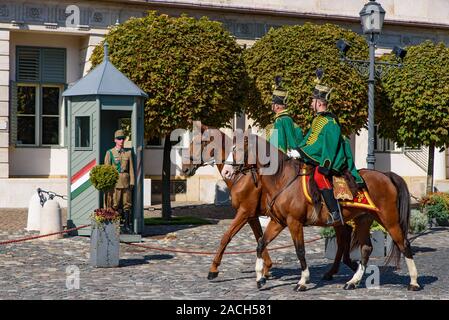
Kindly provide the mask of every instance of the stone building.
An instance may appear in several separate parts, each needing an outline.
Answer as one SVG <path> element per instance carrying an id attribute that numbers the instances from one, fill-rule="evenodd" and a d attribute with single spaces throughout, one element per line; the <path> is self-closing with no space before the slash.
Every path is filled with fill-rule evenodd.
<path id="1" fill-rule="evenodd" d="M 113 25 L 124 22 L 132 16 L 139 17 L 145 15 L 147 10 L 154 10 L 171 15 L 186 13 L 195 17 L 208 16 L 212 19 L 220 21 L 237 39 L 240 44 L 251 45 L 271 28 L 287 24 L 302 24 L 308 21 L 316 23 L 333 23 L 361 32 L 358 14 L 365 1 L 361 0 L 259 0 L 202 0 L 196 1 L 182 0 L 158 1 L 144 0 L 75 1 L 59 0 L 0 0 L 0 207 L 26 207 L 31 194 L 39 187 L 65 194 L 67 169 L 66 108 L 61 94 L 66 87 L 80 78 L 90 69 L 89 57 L 93 49 Z M 378 52 L 382 53 L 396 45 L 405 46 L 419 43 L 427 39 L 449 43 L 449 2 L 445 0 L 418 0 L 413 2 L 406 0 L 379 0 L 387 13 L 383 33 L 380 39 Z M 406 150 L 395 147 L 393 142 L 376 139 L 376 168 L 380 170 L 392 170 L 406 178 L 413 194 L 418 196 L 424 191 L 427 156 L 426 150 Z M 179 169 L 174 165 L 172 170 L 176 200 L 214 202 L 216 185 L 220 178 L 215 168 L 204 168 L 186 182 L 179 175 Z M 160 176 L 162 161 L 162 140 L 147 141 L 145 169 L 146 204 L 150 204 L 151 188 L 155 200 L 160 189 Z M 436 153 L 435 170 L 437 186 L 444 191 L 448 175 L 447 151 Z M 357 166 L 361 168 L 366 166 L 367 132 L 362 132 L 357 136 L 352 137 Z M 234 126 L 245 127 L 249 119 L 235 118 Z"/>

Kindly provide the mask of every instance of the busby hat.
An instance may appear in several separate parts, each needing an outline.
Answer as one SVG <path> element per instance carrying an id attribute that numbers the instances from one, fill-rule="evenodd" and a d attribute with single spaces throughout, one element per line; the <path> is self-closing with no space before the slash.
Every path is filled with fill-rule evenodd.
<path id="1" fill-rule="evenodd" d="M 282 86 L 282 77 L 280 76 L 276 76 L 275 79 L 275 84 L 273 85 L 272 102 L 276 104 L 285 105 L 287 101 L 288 96 L 288 92 Z"/>
<path id="2" fill-rule="evenodd" d="M 334 89 L 322 84 L 321 85 L 322 78 L 324 74 L 324 72 L 321 68 L 316 71 L 316 75 L 317 77 L 315 81 L 314 81 L 316 85 L 315 86 L 313 93 L 313 98 L 328 102 L 330 97 L 330 93 Z"/>

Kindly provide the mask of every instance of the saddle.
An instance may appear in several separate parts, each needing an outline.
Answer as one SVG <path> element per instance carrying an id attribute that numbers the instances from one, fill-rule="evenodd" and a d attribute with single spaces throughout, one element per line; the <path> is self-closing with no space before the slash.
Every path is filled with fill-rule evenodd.
<path id="1" fill-rule="evenodd" d="M 365 188 L 361 189 L 358 188 L 352 176 L 348 170 L 342 176 L 333 176 L 333 185 L 334 195 L 342 207 L 351 207 L 362 208 L 374 211 L 380 211 L 378 209 L 370 197 L 367 190 Z M 312 175 L 306 174 L 307 168 L 303 167 L 301 173 L 302 183 L 305 197 L 309 203 L 315 205 L 321 202 L 321 195 L 313 179 L 311 181 Z"/>

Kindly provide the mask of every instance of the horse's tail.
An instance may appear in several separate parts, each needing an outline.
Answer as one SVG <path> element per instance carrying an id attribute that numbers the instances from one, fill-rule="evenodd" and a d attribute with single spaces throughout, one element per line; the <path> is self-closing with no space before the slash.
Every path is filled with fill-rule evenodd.
<path id="1" fill-rule="evenodd" d="M 394 172 L 388 172 L 384 174 L 389 177 L 392 182 L 395 186 L 398 192 L 397 201 L 397 207 L 399 214 L 399 222 L 402 233 L 405 240 L 407 242 L 407 237 L 409 228 L 410 218 L 410 193 L 407 186 L 405 180 Z M 398 268 L 401 254 L 399 249 L 395 242 L 391 240 L 390 250 L 385 263 L 388 264 L 393 260 L 395 264 Z"/>

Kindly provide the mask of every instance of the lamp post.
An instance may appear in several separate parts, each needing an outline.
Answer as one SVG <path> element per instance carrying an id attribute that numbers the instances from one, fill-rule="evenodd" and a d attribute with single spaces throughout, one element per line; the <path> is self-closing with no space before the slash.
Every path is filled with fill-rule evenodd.
<path id="1" fill-rule="evenodd" d="M 369 61 L 348 59 L 345 54 L 351 46 L 343 40 L 338 40 L 337 46 L 341 54 L 341 60 L 356 68 L 358 72 L 364 76 L 368 76 L 368 140 L 367 169 L 375 169 L 374 143 L 375 139 L 374 120 L 374 108 L 375 82 L 376 76 L 381 77 L 384 68 L 390 69 L 392 67 L 400 67 L 403 65 L 375 61 L 376 36 L 381 33 L 385 15 L 385 11 L 380 4 L 373 0 L 368 1 L 360 11 L 360 15 L 363 33 L 368 36 L 369 52 Z M 393 50 L 397 57 L 403 59 L 406 53 L 406 51 L 396 46 Z"/>

